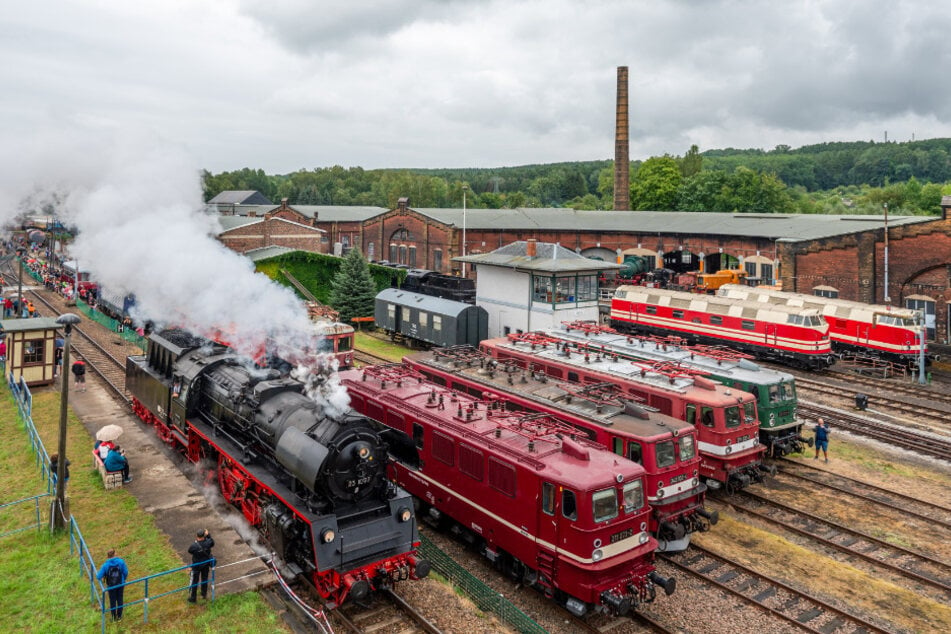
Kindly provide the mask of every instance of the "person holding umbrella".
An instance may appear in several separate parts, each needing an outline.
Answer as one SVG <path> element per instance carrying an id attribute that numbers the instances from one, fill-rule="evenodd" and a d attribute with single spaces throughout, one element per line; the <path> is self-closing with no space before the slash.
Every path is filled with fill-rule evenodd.
<path id="1" fill-rule="evenodd" d="M 96 442 L 93 447 L 99 454 L 100 459 L 104 462 L 110 450 L 115 449 L 115 442 L 123 432 L 123 428 L 115 424 L 109 424 L 99 429 L 96 434 Z"/>

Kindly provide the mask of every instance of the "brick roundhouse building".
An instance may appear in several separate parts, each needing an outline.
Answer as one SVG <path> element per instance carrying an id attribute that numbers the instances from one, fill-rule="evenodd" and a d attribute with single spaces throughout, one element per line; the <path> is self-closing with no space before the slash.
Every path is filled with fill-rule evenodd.
<path id="1" fill-rule="evenodd" d="M 731 214 L 693 212 L 605 211 L 530 208 L 502 209 L 411 208 L 409 199 L 401 198 L 396 208 L 288 205 L 230 204 L 219 209 L 224 230 L 218 239 L 239 252 L 273 245 L 337 255 L 357 246 L 369 259 L 461 275 L 461 264 L 452 259 L 464 254 L 485 253 L 522 239 L 558 243 L 583 255 L 613 262 L 628 254 L 646 257 L 655 265 L 682 271 L 744 267 L 753 283 L 782 283 L 783 289 L 812 294 L 819 286 L 824 293 L 870 303 L 888 303 L 922 309 L 928 317 L 929 339 L 937 343 L 951 342 L 951 290 L 951 196 L 943 197 L 941 216 L 889 216 L 888 221 L 888 275 L 885 271 L 885 220 L 883 216 L 833 215 Z"/>

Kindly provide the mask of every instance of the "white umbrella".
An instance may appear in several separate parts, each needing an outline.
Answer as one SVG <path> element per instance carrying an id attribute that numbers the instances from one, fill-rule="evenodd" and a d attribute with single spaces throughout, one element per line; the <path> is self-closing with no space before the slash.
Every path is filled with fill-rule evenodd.
<path id="1" fill-rule="evenodd" d="M 96 434 L 96 439 L 102 441 L 114 441 L 124 432 L 123 428 L 115 424 L 110 424 L 101 428 Z"/>

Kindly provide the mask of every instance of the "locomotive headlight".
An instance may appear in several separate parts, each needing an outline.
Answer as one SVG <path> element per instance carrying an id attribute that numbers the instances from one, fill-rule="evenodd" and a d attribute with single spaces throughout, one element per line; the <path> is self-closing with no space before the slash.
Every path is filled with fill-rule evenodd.
<path id="1" fill-rule="evenodd" d="M 696 477 L 695 476 L 692 480 L 692 486 L 694 487 L 698 486 L 699 482 L 699 479 Z"/>
<path id="2" fill-rule="evenodd" d="M 595 562 L 599 561 L 603 558 L 603 554 L 602 550 L 598 549 L 597 549 L 592 552 L 592 560 Z"/>
<path id="3" fill-rule="evenodd" d="M 370 449 L 366 444 L 361 444 L 356 450 L 356 454 L 360 459 L 365 460 L 370 457 Z"/>
<path id="4" fill-rule="evenodd" d="M 641 532 L 639 535 L 639 543 L 642 544 L 647 543 L 649 540 L 649 534 L 645 532 Z"/>
<path id="5" fill-rule="evenodd" d="M 335 538 L 335 533 L 333 529 L 323 529 L 320 534 L 320 538 L 323 543 L 331 543 Z"/>
<path id="6" fill-rule="evenodd" d="M 399 509 L 397 516 L 400 522 L 408 522 L 412 517 L 412 513 L 410 509 L 406 507 L 403 507 Z"/>
<path id="7" fill-rule="evenodd" d="M 732 446 L 726 446 L 725 451 L 726 454 L 731 454 L 733 449 Z"/>

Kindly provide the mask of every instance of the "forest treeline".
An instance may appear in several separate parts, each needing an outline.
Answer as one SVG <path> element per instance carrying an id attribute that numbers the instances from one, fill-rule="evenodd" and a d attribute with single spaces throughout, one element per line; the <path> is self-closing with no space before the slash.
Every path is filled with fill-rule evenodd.
<path id="1" fill-rule="evenodd" d="M 636 210 L 765 213 L 878 214 L 887 202 L 890 213 L 913 215 L 939 214 L 941 196 L 951 194 L 951 139 L 932 139 L 907 142 L 851 142 L 829 143 L 800 147 L 778 146 L 772 150 L 730 149 L 700 151 L 695 145 L 680 156 L 665 155 L 631 163 L 631 208 Z M 225 190 L 258 190 L 275 203 L 286 197 L 292 205 L 323 205 L 396 207 L 398 198 L 409 197 L 411 206 L 418 208 L 462 208 L 464 195 L 468 208 L 567 207 L 578 209 L 611 209 L 613 205 L 613 160 L 517 166 L 502 168 L 390 169 L 368 170 L 338 166 L 302 170 L 286 175 L 267 175 L 263 170 L 250 168 L 217 174 L 203 173 L 203 186 L 206 201 Z"/>

